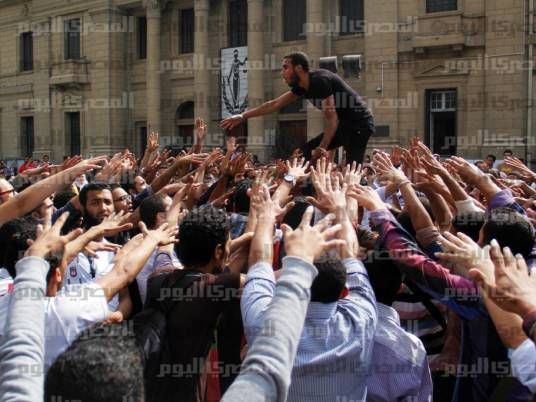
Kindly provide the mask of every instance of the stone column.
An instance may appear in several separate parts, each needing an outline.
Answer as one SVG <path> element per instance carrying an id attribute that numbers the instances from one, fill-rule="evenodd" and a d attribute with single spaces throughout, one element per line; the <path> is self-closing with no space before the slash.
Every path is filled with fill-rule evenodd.
<path id="1" fill-rule="evenodd" d="M 315 31 L 325 24 L 324 7 L 324 0 L 307 0 L 306 5 L 306 21 L 308 29 L 307 32 L 307 53 L 311 62 L 311 68 L 318 68 L 319 57 L 330 56 L 325 53 L 325 35 L 329 34 L 326 32 L 321 32 Z M 323 113 L 307 102 L 307 134 L 309 140 L 324 131 L 324 124 Z"/>
<path id="2" fill-rule="evenodd" d="M 194 59 L 197 60 L 197 67 L 194 71 L 194 103 L 195 117 L 201 117 L 210 125 L 210 86 L 209 82 L 210 78 L 209 63 L 209 0 L 194 0 L 195 29 L 194 36 Z"/>
<path id="3" fill-rule="evenodd" d="M 154 131 L 159 132 L 161 129 L 161 116 L 160 112 L 161 106 L 161 88 L 160 65 L 161 51 L 160 47 L 161 21 L 161 14 L 162 0 L 144 0 L 144 6 L 146 7 L 147 29 L 147 47 L 146 70 L 146 87 L 147 109 L 147 133 Z"/>
<path id="4" fill-rule="evenodd" d="M 34 105 L 35 114 L 34 115 L 34 157 L 41 159 L 44 154 L 48 154 L 51 160 L 54 158 L 59 161 L 59 153 L 56 149 L 64 144 L 58 144 L 58 136 L 52 136 L 51 125 L 51 116 L 54 110 L 60 106 L 57 103 L 49 104 L 51 98 L 50 94 L 49 75 L 51 59 L 50 58 L 50 18 L 34 21 L 41 28 L 40 32 L 36 32 L 33 37 L 34 55 L 34 98 L 37 102 Z"/>
<path id="5" fill-rule="evenodd" d="M 264 69 L 268 67 L 263 65 L 265 57 L 264 52 L 264 25 L 263 0 L 248 0 L 248 31 L 247 35 L 248 51 L 248 108 L 256 107 L 265 101 L 264 96 Z M 248 120 L 248 152 L 258 155 L 261 160 L 265 160 L 269 155 L 272 144 L 266 143 L 269 136 L 265 134 L 265 118 L 263 116 L 254 118 Z"/>

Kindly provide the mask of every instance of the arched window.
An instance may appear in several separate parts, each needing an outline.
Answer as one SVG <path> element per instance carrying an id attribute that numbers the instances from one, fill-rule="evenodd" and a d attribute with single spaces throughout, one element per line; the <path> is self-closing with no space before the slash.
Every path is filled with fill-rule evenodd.
<path id="1" fill-rule="evenodd" d="M 187 101 L 178 106 L 176 113 L 175 119 L 176 127 L 176 142 L 172 145 L 179 148 L 186 147 L 192 147 L 194 139 L 193 137 L 194 125 L 194 101 Z"/>

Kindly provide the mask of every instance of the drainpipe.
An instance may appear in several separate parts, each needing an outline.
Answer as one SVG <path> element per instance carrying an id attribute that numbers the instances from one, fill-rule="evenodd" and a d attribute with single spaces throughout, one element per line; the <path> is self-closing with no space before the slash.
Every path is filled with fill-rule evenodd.
<path id="1" fill-rule="evenodd" d="M 533 107 L 533 52 L 534 46 L 530 41 L 528 44 L 528 52 L 527 59 L 528 57 L 527 80 L 527 136 L 525 150 L 526 155 L 525 155 L 527 166 L 531 167 L 532 161 L 532 149 L 534 145 L 533 143 L 534 139 L 532 133 L 533 117 L 532 119 Z M 524 33 L 529 39 L 534 30 L 534 23 L 533 19 L 534 15 L 534 0 L 529 0 L 528 23 L 528 30 Z"/>

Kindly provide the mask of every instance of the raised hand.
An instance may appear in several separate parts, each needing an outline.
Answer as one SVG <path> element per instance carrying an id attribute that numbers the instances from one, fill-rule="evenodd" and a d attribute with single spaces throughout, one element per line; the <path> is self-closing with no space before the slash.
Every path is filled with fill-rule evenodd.
<path id="1" fill-rule="evenodd" d="M 373 160 L 373 164 L 380 176 L 387 180 L 392 182 L 399 186 L 401 184 L 409 181 L 405 174 L 400 170 L 394 167 L 389 156 L 386 154 L 381 152 L 377 152 L 374 156 Z"/>
<path id="2" fill-rule="evenodd" d="M 203 142 L 206 136 L 207 132 L 207 126 L 202 118 L 198 117 L 195 121 L 195 126 L 194 131 L 196 140 L 196 144 L 199 144 Z"/>
<path id="3" fill-rule="evenodd" d="M 219 126 L 224 129 L 231 130 L 235 127 L 242 123 L 242 122 L 246 120 L 244 118 L 241 114 L 239 115 L 234 115 L 229 117 L 225 119 L 220 122 Z"/>
<path id="4" fill-rule="evenodd" d="M 304 158 L 299 159 L 295 158 L 290 161 L 286 160 L 287 174 L 291 175 L 295 177 L 297 182 L 303 180 L 308 177 L 309 177 L 310 173 L 305 173 L 309 166 L 309 161 L 306 162 Z"/>
<path id="5" fill-rule="evenodd" d="M 152 230 L 148 230 L 145 224 L 140 221 L 139 226 L 140 230 L 145 238 L 149 238 L 155 241 L 158 246 L 165 246 L 177 242 L 176 235 L 178 232 L 178 228 L 174 226 L 171 226 L 167 223 L 162 224 L 159 228 Z"/>
<path id="6" fill-rule="evenodd" d="M 360 164 L 358 165 L 354 160 L 351 165 L 347 163 L 343 176 L 343 182 L 349 186 L 356 184 L 360 184 L 364 173 L 362 169 L 362 165 Z"/>
<path id="7" fill-rule="evenodd" d="M 334 218 L 333 214 L 328 215 L 314 226 L 310 225 L 314 209 L 309 206 L 303 215 L 300 225 L 294 231 L 286 224 L 282 225 L 282 229 L 284 234 L 284 243 L 287 256 L 292 256 L 301 258 L 311 263 L 317 258 L 325 253 L 330 249 L 343 246 L 345 242 L 338 239 L 332 239 L 341 229 L 341 224 L 329 227 Z"/>
<path id="8" fill-rule="evenodd" d="M 355 185 L 348 188 L 347 194 L 348 196 L 357 199 L 358 203 L 368 210 L 373 211 L 383 209 L 387 209 L 384 203 L 376 192 L 371 188 L 367 186 Z"/>
<path id="9" fill-rule="evenodd" d="M 446 231 L 440 241 L 443 252 L 439 252 L 435 253 L 436 257 L 446 266 L 455 270 L 455 273 L 467 277 L 469 270 L 478 265 L 484 271 L 489 275 L 492 274 L 493 269 L 489 255 L 489 247 L 483 249 L 468 236 L 459 231 L 456 236 Z M 496 243 L 495 240 L 492 245 Z"/>
<path id="10" fill-rule="evenodd" d="M 43 225 L 37 225 L 37 237 L 35 241 L 31 242 L 30 247 L 25 251 L 25 256 L 35 256 L 43 258 L 58 252 L 62 252 L 65 245 L 74 239 L 82 233 L 82 229 L 77 229 L 61 237 L 61 229 L 65 223 L 70 213 L 66 212 L 59 217 L 55 223 L 55 224 L 48 228 L 44 228 Z"/>
<path id="11" fill-rule="evenodd" d="M 313 170 L 313 183 L 316 193 L 316 198 L 310 197 L 306 197 L 307 201 L 325 213 L 334 212 L 338 209 L 345 209 L 347 204 L 346 200 L 346 196 L 348 185 L 344 182 L 341 187 L 339 180 L 339 177 L 336 176 L 332 179 L 330 175 L 326 175 L 324 183 L 322 183 L 319 175 Z"/>
<path id="12" fill-rule="evenodd" d="M 147 147 L 147 151 L 148 153 L 152 153 L 158 150 L 159 148 L 159 133 L 157 132 L 151 132 L 148 138 Z"/>
<path id="13" fill-rule="evenodd" d="M 123 231 L 129 230 L 133 227 L 132 223 L 122 223 L 129 219 L 132 213 L 124 213 L 124 211 L 121 211 L 117 213 L 113 212 L 110 216 L 104 218 L 102 222 L 95 227 L 101 232 L 103 236 L 108 237 L 113 236 Z"/>
<path id="14" fill-rule="evenodd" d="M 468 183 L 473 184 L 478 184 L 479 180 L 485 177 L 485 174 L 479 169 L 475 166 L 464 159 L 456 156 L 453 156 L 445 162 L 450 166 L 460 175 L 462 179 Z"/>
<path id="15" fill-rule="evenodd" d="M 491 270 L 486 264 L 485 268 L 478 264 L 469 271 L 469 276 L 478 283 L 484 294 L 502 309 L 523 316 L 531 311 L 536 309 L 536 274 L 530 275 L 525 261 L 521 255 L 514 256 L 511 252 L 509 248 L 505 247 L 501 253 L 500 246 L 496 243 L 491 246 L 490 256 L 492 264 Z"/>

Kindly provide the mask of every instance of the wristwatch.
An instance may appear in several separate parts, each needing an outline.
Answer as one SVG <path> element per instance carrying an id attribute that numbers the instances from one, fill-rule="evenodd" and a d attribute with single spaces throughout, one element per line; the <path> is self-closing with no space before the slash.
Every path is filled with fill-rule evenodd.
<path id="1" fill-rule="evenodd" d="M 286 174 L 284 177 L 284 181 L 290 184 L 294 187 L 296 184 L 296 178 L 295 176 L 290 174 Z"/>

